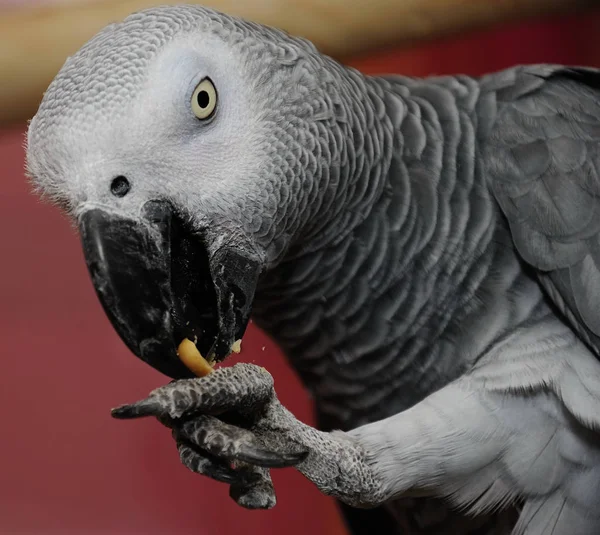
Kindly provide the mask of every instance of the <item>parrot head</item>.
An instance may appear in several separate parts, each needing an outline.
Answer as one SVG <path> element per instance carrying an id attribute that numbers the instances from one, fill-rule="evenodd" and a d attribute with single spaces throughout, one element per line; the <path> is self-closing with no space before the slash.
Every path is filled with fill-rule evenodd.
<path id="1" fill-rule="evenodd" d="M 93 285 L 105 311 L 121 338 L 134 354 L 173 379 L 191 375 L 177 357 L 176 347 L 183 338 L 195 339 L 202 354 L 217 362 L 226 358 L 247 327 L 259 278 L 283 257 L 299 235 L 318 231 L 314 216 L 325 201 L 314 192 L 327 190 L 318 184 L 337 156 L 320 134 L 330 118 L 335 121 L 337 88 L 322 71 L 325 60 L 309 42 L 194 5 L 148 9 L 104 29 L 68 59 L 47 90 L 27 133 L 27 171 L 37 192 L 62 208 L 77 227 Z"/>

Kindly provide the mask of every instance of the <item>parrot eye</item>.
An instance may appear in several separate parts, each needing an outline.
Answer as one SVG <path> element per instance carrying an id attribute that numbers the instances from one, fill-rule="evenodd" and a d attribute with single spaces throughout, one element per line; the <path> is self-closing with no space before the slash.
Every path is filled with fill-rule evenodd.
<path id="1" fill-rule="evenodd" d="M 205 120 L 211 117 L 216 109 L 217 99 L 217 94 L 215 86 L 209 78 L 204 78 L 196 87 L 192 95 L 191 104 L 192 110 L 194 114 L 198 119 Z"/>
<path id="2" fill-rule="evenodd" d="M 110 188 L 113 195 L 117 197 L 123 197 L 129 192 L 130 188 L 130 184 L 127 178 L 123 176 L 118 176 L 112 180 Z"/>

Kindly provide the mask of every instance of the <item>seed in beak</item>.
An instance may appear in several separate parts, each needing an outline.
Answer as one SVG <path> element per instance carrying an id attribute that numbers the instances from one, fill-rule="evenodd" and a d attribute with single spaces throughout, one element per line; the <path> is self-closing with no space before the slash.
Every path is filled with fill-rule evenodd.
<path id="1" fill-rule="evenodd" d="M 183 364 L 198 377 L 203 377 L 209 374 L 214 370 L 210 363 L 203 357 L 194 343 L 186 337 L 179 345 L 177 351 L 179 357 Z"/>

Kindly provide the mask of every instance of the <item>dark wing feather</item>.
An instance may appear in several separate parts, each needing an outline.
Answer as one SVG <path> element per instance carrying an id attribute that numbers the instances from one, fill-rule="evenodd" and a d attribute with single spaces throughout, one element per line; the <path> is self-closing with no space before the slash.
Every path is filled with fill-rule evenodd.
<path id="1" fill-rule="evenodd" d="M 495 109 L 496 117 L 492 131 L 483 143 L 483 157 L 491 189 L 507 219 L 516 248 L 523 259 L 537 270 L 541 281 L 551 297 L 590 346 L 600 355 L 600 70 L 549 66 L 518 68 L 482 79 L 482 87 L 496 95 Z"/>

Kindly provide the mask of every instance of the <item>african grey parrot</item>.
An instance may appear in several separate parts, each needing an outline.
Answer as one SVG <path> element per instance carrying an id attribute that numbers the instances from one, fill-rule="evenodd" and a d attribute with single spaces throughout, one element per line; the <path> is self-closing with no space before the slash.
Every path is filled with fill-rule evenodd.
<path id="1" fill-rule="evenodd" d="M 155 417 L 172 431 L 182 461 L 189 469 L 229 484 L 231 496 L 245 508 L 267 508 L 276 502 L 269 469 L 293 465 L 324 493 L 339 499 L 353 534 L 598 534 L 600 523 L 600 70 L 549 65 L 521 66 L 480 77 L 368 77 L 321 54 L 306 40 L 197 6 L 151 8 L 106 28 L 68 59 L 48 89 L 27 133 L 27 171 L 38 192 L 62 208 L 79 228 L 86 261 L 99 299 L 120 336 L 133 353 L 174 380 L 140 401 L 113 410 L 115 418 Z M 319 430 L 299 422 L 277 400 L 271 375 L 261 367 L 244 363 L 221 367 L 204 377 L 195 377 L 176 354 L 181 339 L 193 339 L 206 359 L 221 362 L 244 333 L 250 317 L 280 345 L 315 401 Z"/>

